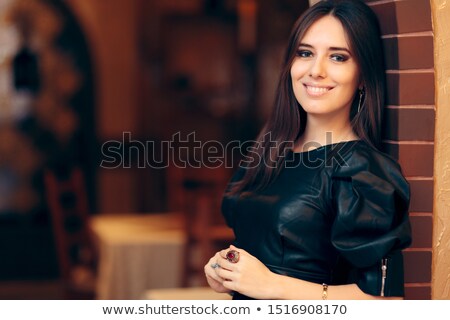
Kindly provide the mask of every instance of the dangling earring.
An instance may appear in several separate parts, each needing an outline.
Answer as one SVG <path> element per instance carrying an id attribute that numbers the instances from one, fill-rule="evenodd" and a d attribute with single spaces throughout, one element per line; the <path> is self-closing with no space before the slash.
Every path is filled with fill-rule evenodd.
<path id="1" fill-rule="evenodd" d="M 363 88 L 359 90 L 359 99 L 358 108 L 358 112 L 359 114 L 361 107 L 362 109 L 363 104 L 364 103 L 362 103 L 365 92 L 364 93 L 364 88 Z"/>

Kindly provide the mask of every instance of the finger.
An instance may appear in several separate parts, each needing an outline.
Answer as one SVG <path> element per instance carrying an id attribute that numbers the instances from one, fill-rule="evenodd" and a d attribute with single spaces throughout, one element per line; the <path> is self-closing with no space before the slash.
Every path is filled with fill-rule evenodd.
<path id="1" fill-rule="evenodd" d="M 226 249 L 224 249 L 219 252 L 220 257 L 225 258 L 226 258 L 226 256 L 227 252 L 231 249 L 228 248 Z"/>
<path id="2" fill-rule="evenodd" d="M 208 274 L 206 274 L 207 279 L 211 279 L 215 282 L 222 284 L 224 280 L 224 279 L 221 278 L 214 273 L 213 276 L 212 276 Z"/>
<path id="3" fill-rule="evenodd" d="M 222 262 L 221 264 L 223 257 L 222 259 L 221 251 L 219 251 L 211 258 L 210 259 L 208 263 L 213 269 L 216 269 L 218 267 L 222 267 Z"/>
<path id="4" fill-rule="evenodd" d="M 209 259 L 207 265 L 214 265 L 212 264 L 216 263 L 217 258 L 215 254 L 214 256 Z"/>
<path id="5" fill-rule="evenodd" d="M 235 247 L 234 245 L 230 245 L 229 249 L 231 250 L 235 250 L 241 253 L 248 254 L 248 252 L 241 248 Z"/>
<path id="6" fill-rule="evenodd" d="M 221 267 L 220 266 L 220 265 L 215 257 L 212 257 L 204 267 L 204 271 L 206 275 L 210 275 L 212 277 L 216 277 L 216 273 L 215 270 Z"/>
<path id="7" fill-rule="evenodd" d="M 208 276 L 212 277 L 215 273 L 214 271 L 209 264 L 206 264 L 204 267 L 204 272 L 206 276 Z"/>
<path id="8" fill-rule="evenodd" d="M 218 269 L 220 270 L 216 270 L 217 275 L 224 281 L 230 280 L 234 280 L 236 278 L 236 274 L 229 270 L 222 268 Z"/>
<path id="9" fill-rule="evenodd" d="M 221 268 L 231 270 L 233 266 L 227 259 L 221 256 L 217 256 L 219 257 L 213 259 L 209 261 L 209 264 L 210 268 L 216 270 L 216 271 Z M 215 266 L 217 267 L 212 267 Z"/>
<path id="10" fill-rule="evenodd" d="M 237 270 L 237 264 L 235 263 L 230 262 L 228 259 L 221 257 L 218 260 L 218 262 L 222 269 L 227 269 L 225 270 L 233 271 Z"/>
<path id="11" fill-rule="evenodd" d="M 222 283 L 222 285 L 223 287 L 232 291 L 238 291 L 237 288 L 237 286 L 235 282 L 233 281 L 227 280 Z"/>
<path id="12" fill-rule="evenodd" d="M 242 249 L 239 249 L 233 246 L 230 246 L 230 249 L 221 251 L 221 257 L 224 258 L 233 263 L 237 263 L 243 255 L 244 254 L 245 256 L 246 252 L 244 251 L 239 251 Z"/>
<path id="13" fill-rule="evenodd" d="M 211 270 L 206 269 L 205 272 L 206 277 L 212 279 L 217 282 L 220 283 L 221 283 L 226 279 L 221 278 L 220 276 L 214 269 L 210 268 Z"/>

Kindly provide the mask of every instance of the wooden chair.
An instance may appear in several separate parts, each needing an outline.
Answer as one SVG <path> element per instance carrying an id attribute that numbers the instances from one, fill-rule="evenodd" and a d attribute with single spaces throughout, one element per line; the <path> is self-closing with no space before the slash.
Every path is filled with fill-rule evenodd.
<path id="1" fill-rule="evenodd" d="M 62 281 L 65 299 L 95 299 L 95 253 L 91 244 L 87 226 L 89 212 L 84 180 L 82 172 L 79 168 L 74 168 L 67 177 L 63 178 L 56 175 L 54 171 L 46 170 L 44 174 L 44 179 L 46 190 L 46 196 L 49 209 L 51 214 L 60 272 L 60 277 Z"/>
<path id="2" fill-rule="evenodd" d="M 228 246 L 234 238 L 232 230 L 226 225 L 221 213 L 221 201 L 227 183 L 230 177 L 230 171 L 224 168 L 213 169 L 205 168 L 170 168 L 171 181 L 169 187 L 174 198 L 178 203 L 185 215 L 185 220 L 186 246 L 184 250 L 182 284 L 185 287 L 206 285 L 206 280 L 204 274 L 203 267 L 214 253 L 218 250 Z"/>

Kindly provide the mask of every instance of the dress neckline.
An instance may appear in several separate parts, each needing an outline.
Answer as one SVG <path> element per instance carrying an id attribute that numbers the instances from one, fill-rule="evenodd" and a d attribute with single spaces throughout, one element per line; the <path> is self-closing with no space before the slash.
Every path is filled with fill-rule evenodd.
<path id="1" fill-rule="evenodd" d="M 340 146 L 341 145 L 345 145 L 349 144 L 354 145 L 363 141 L 361 139 L 357 139 L 355 140 L 350 140 L 342 141 L 334 143 L 323 145 L 314 149 L 309 150 L 305 151 L 296 152 L 292 150 L 290 151 L 294 154 L 302 155 L 311 153 L 318 152 L 325 150 L 332 147 L 336 148 Z"/>

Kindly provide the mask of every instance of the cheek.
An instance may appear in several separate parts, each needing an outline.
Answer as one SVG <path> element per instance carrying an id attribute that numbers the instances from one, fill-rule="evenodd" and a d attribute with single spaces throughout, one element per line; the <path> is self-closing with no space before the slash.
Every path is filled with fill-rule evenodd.
<path id="1" fill-rule="evenodd" d="M 297 61 L 296 63 L 295 60 L 291 67 L 290 72 L 291 77 L 293 81 L 297 80 L 302 77 L 305 73 L 305 65 Z"/>
<path id="2" fill-rule="evenodd" d="M 337 71 L 332 74 L 333 73 L 329 73 L 329 76 L 336 82 L 342 85 L 343 85 L 350 90 L 356 89 L 358 87 L 359 83 L 359 75 L 357 71 L 358 70 L 351 69 L 349 70 L 334 70 Z"/>
<path id="3" fill-rule="evenodd" d="M 295 65 L 293 65 L 290 70 L 290 74 L 292 82 L 294 83 L 296 78 L 297 78 L 296 74 L 297 74 L 296 70 Z"/>

